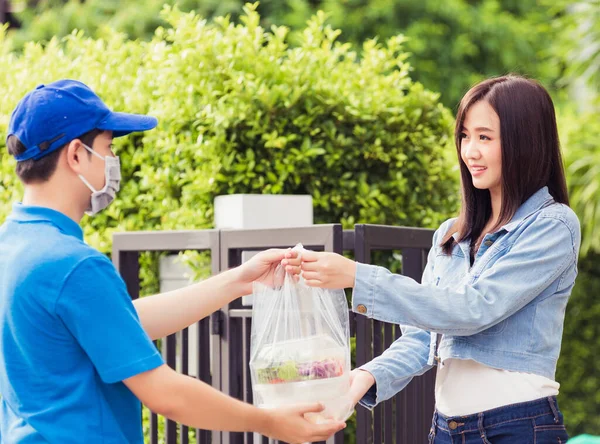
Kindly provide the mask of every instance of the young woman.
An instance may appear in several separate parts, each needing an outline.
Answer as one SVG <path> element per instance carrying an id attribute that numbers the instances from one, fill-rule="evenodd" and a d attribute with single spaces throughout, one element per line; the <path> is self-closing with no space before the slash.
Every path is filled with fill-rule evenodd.
<path id="1" fill-rule="evenodd" d="M 302 272 L 309 285 L 330 288 L 354 287 L 353 310 L 370 318 L 402 325 L 403 335 L 382 355 L 353 372 L 352 393 L 354 400 L 369 408 L 401 391 L 412 378 L 437 365 L 436 406 L 429 438 L 430 443 L 464 443 L 523 444 L 564 443 L 568 439 L 556 398 L 560 386 L 554 379 L 557 360 L 559 356 L 566 304 L 576 279 L 580 234 L 579 221 L 569 206 L 553 104 L 546 90 L 536 82 L 517 76 L 505 76 L 484 81 L 472 88 L 461 101 L 457 117 L 455 135 L 462 180 L 462 206 L 459 216 L 442 224 L 435 234 L 421 284 L 377 266 L 357 263 L 336 254 L 311 252 L 303 256 Z"/>

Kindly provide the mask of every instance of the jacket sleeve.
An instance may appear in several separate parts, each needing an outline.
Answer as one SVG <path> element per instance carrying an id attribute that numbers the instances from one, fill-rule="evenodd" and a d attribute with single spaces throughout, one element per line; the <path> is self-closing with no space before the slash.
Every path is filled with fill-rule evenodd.
<path id="1" fill-rule="evenodd" d="M 429 280 L 420 284 L 410 278 L 394 274 L 381 267 L 357 263 L 355 288 L 353 295 L 353 311 L 360 305 L 366 307 L 366 316 L 386 322 L 412 326 L 428 331 L 459 336 L 467 336 L 481 332 L 512 315 L 530 302 L 551 285 L 570 266 L 576 265 L 579 241 L 578 220 L 571 221 L 554 215 L 541 215 L 523 230 L 513 244 L 507 248 L 493 265 L 458 288 L 437 287 Z"/>

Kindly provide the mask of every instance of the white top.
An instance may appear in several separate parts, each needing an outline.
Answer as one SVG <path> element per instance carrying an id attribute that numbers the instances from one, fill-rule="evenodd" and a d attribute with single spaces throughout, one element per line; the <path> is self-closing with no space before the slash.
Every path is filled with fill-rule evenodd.
<path id="1" fill-rule="evenodd" d="M 444 361 L 442 365 L 438 365 L 435 390 L 436 402 L 436 409 L 445 416 L 465 416 L 508 405 L 557 395 L 560 385 L 553 380 L 534 374 L 510 371 L 492 368 L 472 360 L 465 360 L 449 358 Z"/>

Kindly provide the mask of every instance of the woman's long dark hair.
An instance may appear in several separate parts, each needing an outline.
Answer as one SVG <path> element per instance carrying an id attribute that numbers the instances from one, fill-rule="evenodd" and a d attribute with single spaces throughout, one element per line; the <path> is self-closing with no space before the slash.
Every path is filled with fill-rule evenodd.
<path id="1" fill-rule="evenodd" d="M 508 75 L 483 81 L 469 90 L 460 102 L 455 127 L 455 140 L 461 172 L 462 205 L 459 217 L 452 227 L 445 235 L 441 243 L 445 253 L 450 254 L 454 243 L 453 235 L 457 233 L 457 242 L 467 239 L 477 240 L 481 235 L 492 214 L 490 191 L 475 188 L 469 171 L 461 157 L 461 134 L 466 114 L 475 103 L 483 100 L 493 108 L 499 117 L 502 158 L 502 202 L 499 217 L 495 229 L 510 221 L 519 207 L 538 190 L 546 186 L 556 202 L 568 205 L 568 196 L 553 103 L 549 94 L 538 82 L 518 76 Z"/>

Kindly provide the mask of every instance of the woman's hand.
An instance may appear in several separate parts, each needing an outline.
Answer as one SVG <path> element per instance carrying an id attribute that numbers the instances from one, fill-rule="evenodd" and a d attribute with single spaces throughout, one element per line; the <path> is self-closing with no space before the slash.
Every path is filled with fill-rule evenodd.
<path id="1" fill-rule="evenodd" d="M 354 287 L 356 270 L 356 262 L 335 253 L 306 251 L 302 253 L 302 275 L 306 282 L 310 286 L 333 289 L 347 288 Z"/>
<path id="2" fill-rule="evenodd" d="M 281 249 L 270 249 L 259 253 L 254 256 L 249 260 L 235 269 L 237 283 L 241 285 L 242 296 L 243 295 L 252 293 L 252 284 L 256 281 L 269 286 L 281 285 L 283 283 L 284 273 L 276 273 L 277 268 L 280 264 L 284 267 L 286 272 L 292 275 L 297 279 L 300 272 L 300 268 L 301 260 L 297 251 Z"/>
<path id="3" fill-rule="evenodd" d="M 371 387 L 375 384 L 375 380 L 372 374 L 365 370 L 355 369 L 350 374 L 350 387 L 349 396 L 352 402 L 352 405 L 355 406 L 365 395 Z"/>

